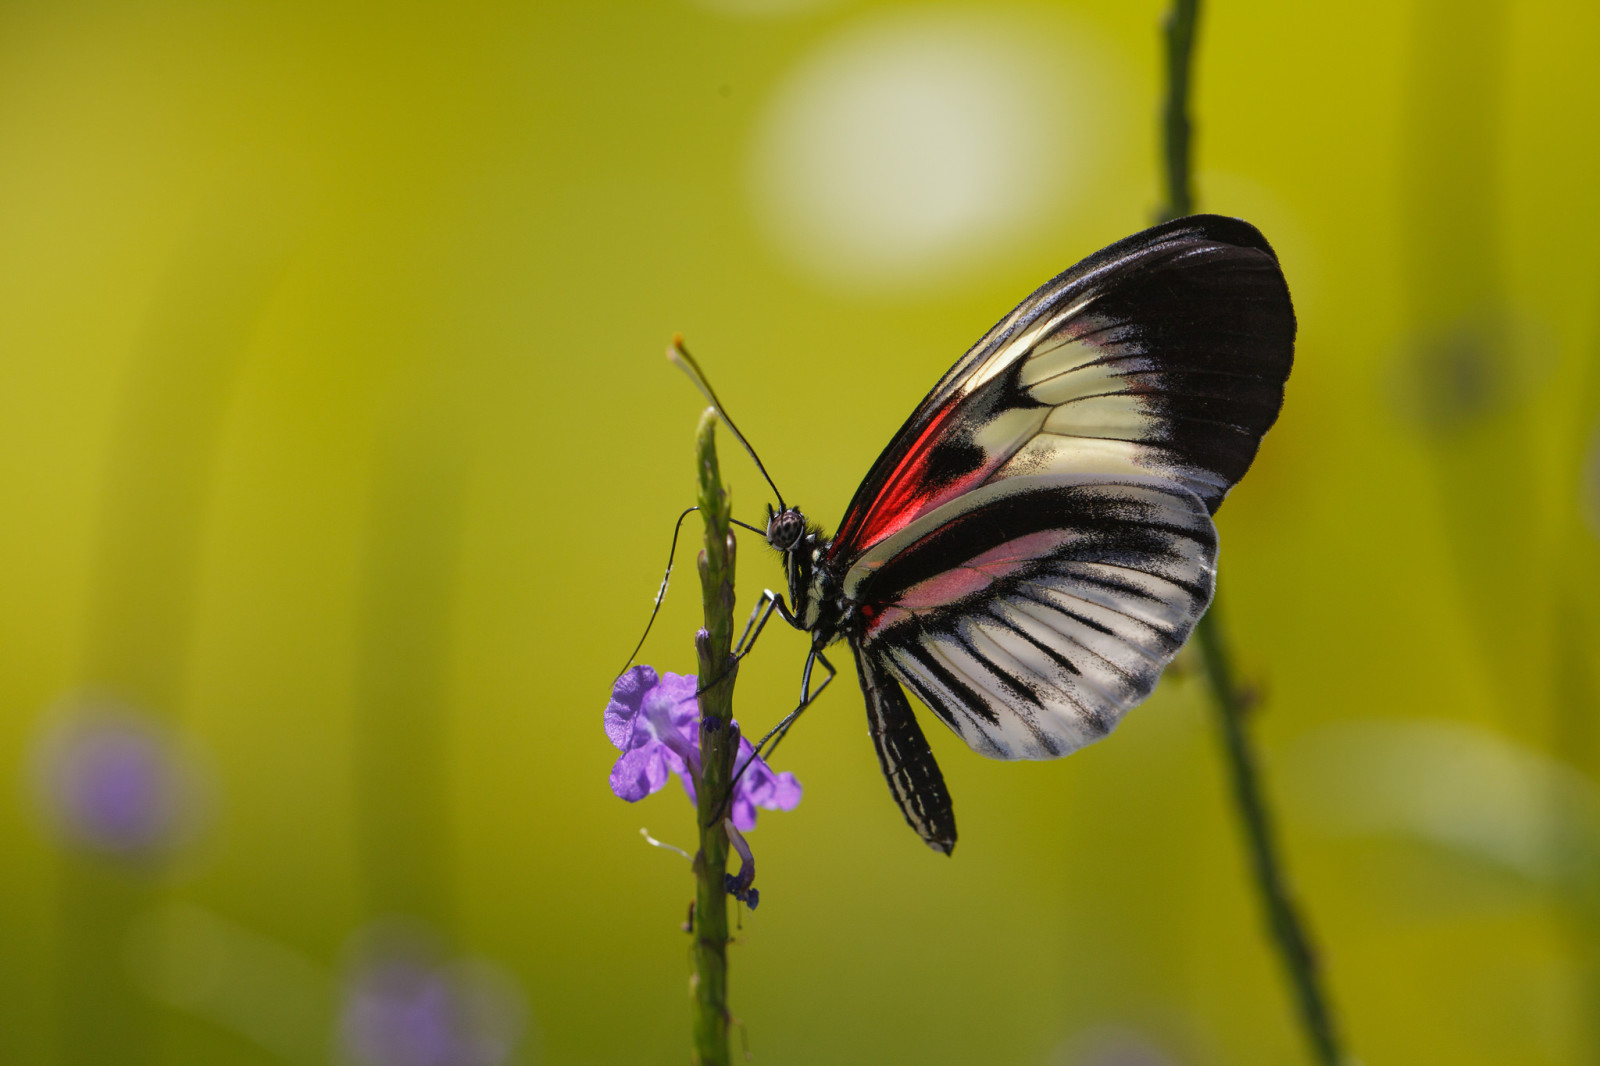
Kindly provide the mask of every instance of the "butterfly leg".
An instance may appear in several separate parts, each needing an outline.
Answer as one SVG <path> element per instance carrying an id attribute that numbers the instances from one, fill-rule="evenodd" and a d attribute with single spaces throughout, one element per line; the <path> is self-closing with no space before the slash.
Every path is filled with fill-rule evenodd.
<path id="1" fill-rule="evenodd" d="M 735 659 L 741 659 L 751 651 L 775 609 L 790 625 L 800 628 L 797 621 L 788 608 L 781 594 L 768 589 L 763 593 L 735 647 L 733 655 Z"/>
<path id="2" fill-rule="evenodd" d="M 816 700 L 836 675 L 837 671 L 819 650 L 813 649 L 808 656 L 803 673 L 801 703 L 755 744 L 750 757 L 737 770 L 729 787 L 727 798 L 718 817 L 726 816 L 726 811 L 732 800 L 735 786 L 757 757 L 770 758 L 773 752 L 803 711 Z M 814 691 L 810 691 L 810 681 L 814 662 L 820 662 L 828 674 Z"/>
<path id="3" fill-rule="evenodd" d="M 773 752 L 803 711 L 819 697 L 821 693 L 836 676 L 837 671 L 819 650 L 813 649 L 808 656 L 803 672 L 801 701 L 797 707 L 787 715 L 762 738 L 755 748 L 756 753 L 770 759 Z M 819 661 L 827 672 L 827 677 L 822 680 L 815 691 L 809 690 L 813 664 Z"/>
<path id="4" fill-rule="evenodd" d="M 749 654 L 775 608 L 787 622 L 794 624 L 795 620 L 783 600 L 782 595 L 766 589 L 752 612 L 744 630 L 734 647 L 727 666 L 721 674 L 699 686 L 696 691 L 696 697 L 719 684 L 729 673 L 734 671 L 745 656 Z"/>

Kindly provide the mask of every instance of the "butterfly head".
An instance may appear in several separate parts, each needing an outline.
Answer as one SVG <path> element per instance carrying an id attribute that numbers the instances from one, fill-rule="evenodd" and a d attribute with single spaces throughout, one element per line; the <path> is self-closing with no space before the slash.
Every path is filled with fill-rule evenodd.
<path id="1" fill-rule="evenodd" d="M 772 547 L 782 553 L 789 589 L 789 599 L 798 627 L 810 632 L 820 647 L 838 638 L 838 625 L 845 606 L 838 592 L 838 579 L 825 562 L 828 543 L 818 527 L 809 525 L 799 508 L 785 507 L 775 510 L 769 507 L 767 538 Z"/>
<path id="2" fill-rule="evenodd" d="M 791 507 L 776 511 L 769 506 L 769 519 L 766 535 L 770 545 L 779 552 L 789 552 L 799 545 L 806 532 L 806 519 L 799 509 Z"/>

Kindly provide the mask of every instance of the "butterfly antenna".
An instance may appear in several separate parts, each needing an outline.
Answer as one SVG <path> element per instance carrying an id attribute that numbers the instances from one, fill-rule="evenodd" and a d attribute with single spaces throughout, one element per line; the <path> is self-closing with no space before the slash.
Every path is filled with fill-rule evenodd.
<path id="1" fill-rule="evenodd" d="M 681 334 L 675 334 L 668 352 L 668 358 L 684 370 L 694 384 L 716 409 L 730 430 L 751 457 L 758 469 L 777 497 L 780 511 L 787 509 L 780 492 L 751 445 L 729 416 L 725 408 L 715 394 L 700 367 L 686 348 Z"/>
<path id="2" fill-rule="evenodd" d="M 617 675 L 618 679 L 630 668 L 640 651 L 661 608 L 669 583 L 677 544 L 683 522 L 689 514 L 698 511 L 698 506 L 693 506 L 684 511 L 676 522 L 672 539 L 667 566 L 661 584 L 657 593 L 652 611 L 643 633 L 624 666 Z"/>

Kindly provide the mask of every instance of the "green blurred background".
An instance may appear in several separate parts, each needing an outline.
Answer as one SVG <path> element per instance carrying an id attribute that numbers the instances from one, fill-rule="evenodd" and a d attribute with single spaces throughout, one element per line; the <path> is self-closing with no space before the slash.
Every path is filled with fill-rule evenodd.
<path id="1" fill-rule="evenodd" d="M 1160 1 L 950 4 L 736 0 L 498 4 L 9 2 L 0 11 L 0 852 L 0 1061 L 8 1063 L 674 1063 L 688 1059 L 688 865 L 637 832 L 687 846 L 693 819 L 676 786 L 631 808 L 611 796 L 600 710 L 654 596 L 672 518 L 692 501 L 691 434 L 702 403 L 660 353 L 681 329 L 789 498 L 831 528 L 877 450 L 939 373 L 1018 298 L 1075 259 L 1150 222 L 1156 209 Z M 1255 221 L 1280 250 L 1301 321 L 1284 417 L 1221 515 L 1223 611 L 1246 676 L 1264 697 L 1255 720 L 1296 886 L 1312 920 L 1351 1047 L 1364 1063 L 1572 1063 L 1600 1061 L 1600 218 L 1593 195 L 1600 154 L 1600 11 L 1576 1 L 1306 5 L 1216 0 L 1204 12 L 1196 79 L 1198 204 Z M 1058 764 L 995 764 L 931 733 L 961 815 L 962 845 L 948 861 L 918 843 L 886 795 L 848 673 L 787 742 L 778 761 L 807 786 L 796 812 L 764 814 L 754 835 L 763 899 L 731 950 L 732 1001 L 754 1062 L 1179 1066 L 1305 1061 L 1250 887 L 1203 687 L 1183 662 L 1110 740 Z M 741 676 L 739 716 L 763 730 L 791 705 L 805 640 L 774 629 Z M 691 671 L 697 595 L 683 567 L 643 660 Z M 760 518 L 765 486 L 724 439 L 736 516 Z M 740 601 L 781 580 L 771 553 L 745 542 Z"/>

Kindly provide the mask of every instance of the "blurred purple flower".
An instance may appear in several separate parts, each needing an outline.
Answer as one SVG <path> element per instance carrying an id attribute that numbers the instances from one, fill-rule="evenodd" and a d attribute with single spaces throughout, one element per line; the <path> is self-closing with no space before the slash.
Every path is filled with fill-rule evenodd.
<path id="1" fill-rule="evenodd" d="M 697 679 L 694 675 L 658 674 L 651 667 L 642 665 L 631 668 L 616 680 L 604 717 L 607 736 L 622 754 L 609 775 L 613 793 L 632 803 L 663 788 L 669 775 L 677 774 L 692 802 L 695 798 L 694 780 L 700 769 L 698 705 L 695 696 Z M 729 813 L 733 825 L 744 832 L 755 828 L 757 807 L 772 810 L 792 810 L 800 801 L 803 789 L 792 773 L 774 773 L 762 759 L 755 758 L 753 744 L 741 737 L 735 772 L 743 771 L 736 785 Z"/>
<path id="2" fill-rule="evenodd" d="M 65 838 L 94 850 L 130 858 L 162 852 L 179 842 L 195 813 L 184 808 L 194 797 L 190 770 L 168 736 L 132 713 L 95 711 L 62 722 L 46 736 L 39 749 L 37 768 L 41 803 L 50 821 Z"/>
<path id="3" fill-rule="evenodd" d="M 1177 1066 L 1178 1060 L 1142 1033 L 1115 1025 L 1099 1026 L 1077 1034 L 1056 1049 L 1048 1061 L 1054 1066 Z"/>
<path id="4" fill-rule="evenodd" d="M 499 1066 L 509 1060 L 520 1038 L 522 1026 L 520 997 L 504 978 L 486 968 L 440 963 L 436 952 L 414 937 L 408 941 L 391 939 L 380 943 L 359 962 L 348 982 L 340 1015 L 340 1032 L 346 1053 L 358 1066 Z"/>

